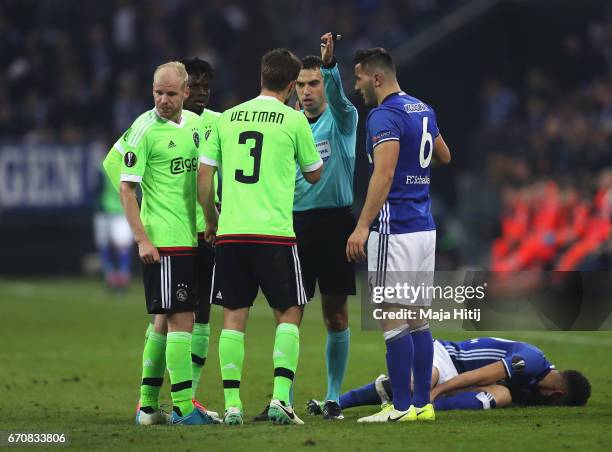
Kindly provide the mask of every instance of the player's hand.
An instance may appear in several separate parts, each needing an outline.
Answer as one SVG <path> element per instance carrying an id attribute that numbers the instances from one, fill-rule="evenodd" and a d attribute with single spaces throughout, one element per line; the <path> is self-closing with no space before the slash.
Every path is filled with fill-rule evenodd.
<path id="1" fill-rule="evenodd" d="M 367 241 L 369 234 L 369 228 L 357 226 L 349 238 L 347 242 L 346 251 L 347 260 L 350 262 L 357 262 L 366 259 L 365 245 Z"/>
<path id="2" fill-rule="evenodd" d="M 145 239 L 138 243 L 139 256 L 141 260 L 144 264 L 152 264 L 160 262 L 160 258 L 158 249 L 147 239 Z"/>
<path id="3" fill-rule="evenodd" d="M 215 240 L 218 227 L 218 223 L 207 223 L 205 231 L 205 241 L 212 245 L 213 245 Z"/>
<path id="4" fill-rule="evenodd" d="M 323 65 L 328 66 L 332 62 L 334 54 L 334 44 L 333 35 L 330 31 L 321 36 L 321 56 Z"/>

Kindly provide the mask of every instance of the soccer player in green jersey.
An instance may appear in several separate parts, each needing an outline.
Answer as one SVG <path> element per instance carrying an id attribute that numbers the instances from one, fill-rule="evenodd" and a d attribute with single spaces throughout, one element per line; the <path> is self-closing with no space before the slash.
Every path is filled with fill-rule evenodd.
<path id="1" fill-rule="evenodd" d="M 188 96 L 187 75 L 184 65 L 178 62 L 169 62 L 158 67 L 154 73 L 153 90 L 155 108 L 141 115 L 113 146 L 123 155 L 120 173 L 120 199 L 138 247 L 139 256 L 143 263 L 143 276 L 147 309 L 150 314 L 156 314 L 154 330 L 150 332 L 144 351 L 140 405 L 136 418 L 137 424 L 159 424 L 168 422 L 167 416 L 159 408 L 159 393 L 167 363 L 170 378 L 173 409 L 171 420 L 173 424 L 196 425 L 215 423 L 215 419 L 193 405 L 191 354 L 191 336 L 195 303 L 195 280 L 197 163 L 201 123 L 200 116 L 183 110 L 183 99 Z M 142 186 L 142 207 L 138 205 L 135 192 L 136 182 Z"/>
<path id="2" fill-rule="evenodd" d="M 204 237 L 205 225 L 204 216 L 200 205 L 196 206 L 198 242 L 197 265 L 197 304 L 195 314 L 195 320 L 192 332 L 192 348 L 191 352 L 192 360 L 194 404 L 200 406 L 196 399 L 201 373 L 207 358 L 210 333 L 210 327 L 209 323 L 211 303 L 220 299 L 221 295 L 219 287 L 211 287 L 212 277 L 214 266 L 214 251 L 212 245 L 207 242 Z M 206 108 L 210 98 L 210 86 L 213 76 L 212 66 L 206 61 L 196 58 L 182 60 L 188 74 L 189 96 L 184 100 L 183 108 L 201 116 L 201 135 L 206 136 L 210 133 L 212 126 L 218 119 L 221 114 Z M 214 411 L 209 413 L 215 415 Z"/>
<path id="3" fill-rule="evenodd" d="M 291 406 L 289 393 L 298 362 L 299 350 L 299 329 L 304 305 L 307 301 L 303 286 L 293 227 L 292 211 L 295 186 L 295 161 L 308 182 L 315 183 L 320 179 L 323 164 L 316 150 L 312 134 L 305 116 L 284 104 L 292 93 L 302 64 L 288 49 L 275 49 L 262 57 L 260 95 L 223 113 L 207 138 L 200 153 L 199 192 L 206 219 L 206 236 L 210 239 L 216 235 L 216 273 L 223 290 L 224 324 L 219 343 L 219 356 L 225 396 L 225 424 L 239 424 L 243 422 L 242 404 L 239 393 L 244 357 L 244 333 L 249 312 L 260 287 L 273 310 L 277 324 L 273 354 L 274 372 L 274 388 L 268 414 L 273 423 L 302 424 Z M 223 207 L 218 220 L 214 203 L 213 176 L 220 165 L 223 183 Z"/>

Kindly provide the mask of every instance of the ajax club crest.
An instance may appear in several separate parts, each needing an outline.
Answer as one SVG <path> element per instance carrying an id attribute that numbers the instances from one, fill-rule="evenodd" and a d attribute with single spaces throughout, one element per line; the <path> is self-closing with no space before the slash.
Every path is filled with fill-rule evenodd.
<path id="1" fill-rule="evenodd" d="M 197 148 L 199 148 L 200 141 L 200 137 L 198 132 L 197 129 L 192 129 L 193 131 L 193 140 L 196 147 Z"/>
<path id="2" fill-rule="evenodd" d="M 178 284 L 176 293 L 176 297 L 179 302 L 183 302 L 187 300 L 188 296 L 188 285 L 186 284 Z"/>

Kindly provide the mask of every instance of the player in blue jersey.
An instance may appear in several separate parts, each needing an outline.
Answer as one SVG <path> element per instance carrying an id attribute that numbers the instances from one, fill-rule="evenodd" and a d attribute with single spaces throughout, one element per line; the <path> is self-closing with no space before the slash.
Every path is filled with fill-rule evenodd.
<path id="1" fill-rule="evenodd" d="M 489 409 L 506 407 L 512 405 L 550 405 L 581 406 L 585 405 L 591 393 L 590 383 L 584 375 L 574 370 L 558 371 L 547 359 L 543 352 L 532 344 L 504 339 L 488 337 L 482 337 L 459 342 L 446 341 L 438 338 L 434 343 L 434 355 L 432 371 L 431 390 L 436 410 L 471 409 Z M 343 409 L 365 405 L 388 404 L 393 398 L 393 392 L 388 378 L 382 375 L 374 382 L 344 394 L 339 398 Z"/>
<path id="2" fill-rule="evenodd" d="M 366 121 L 366 150 L 371 169 L 371 177 L 365 203 L 356 227 L 347 242 L 346 253 L 350 261 L 366 259 L 365 245 L 367 240 L 368 276 L 370 287 L 387 288 L 406 283 L 410 285 L 432 285 L 435 259 L 435 226 L 431 212 L 429 192 L 431 161 L 443 164 L 450 162 L 450 152 L 438 129 L 436 115 L 431 107 L 401 90 L 391 56 L 381 47 L 358 52 L 355 58 L 355 87 L 362 95 L 367 105 L 374 105 Z M 387 349 L 387 365 L 395 401 L 377 414 L 363 418 L 363 422 L 435 420 L 434 407 L 430 402 L 430 387 L 433 352 L 432 338 L 427 321 L 416 316 L 415 320 L 394 319 L 392 314 L 409 306 L 428 306 L 431 300 L 424 297 L 418 300 L 401 299 L 399 295 L 386 298 L 381 305 L 384 317 L 381 322 Z M 414 396 L 410 389 L 411 374 L 414 374 Z"/>

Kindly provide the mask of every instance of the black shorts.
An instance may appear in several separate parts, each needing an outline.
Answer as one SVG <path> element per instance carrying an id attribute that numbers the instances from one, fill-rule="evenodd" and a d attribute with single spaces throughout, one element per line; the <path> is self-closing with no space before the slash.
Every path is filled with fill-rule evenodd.
<path id="1" fill-rule="evenodd" d="M 198 308 L 208 309 L 210 304 L 215 304 L 220 305 L 221 295 L 220 287 L 218 282 L 218 278 L 214 279 L 215 273 L 215 250 L 209 243 L 202 239 L 198 241 L 197 268 L 197 277 L 198 287 L 197 294 Z M 214 291 L 210 290 L 214 285 Z"/>
<path id="2" fill-rule="evenodd" d="M 216 263 L 215 276 L 219 281 L 222 288 L 222 305 L 231 310 L 252 306 L 257 296 L 260 286 L 271 308 L 283 312 L 292 306 L 302 306 L 308 302 L 302 283 L 300 266 L 296 245 L 253 243 L 221 243 L 216 246 Z"/>
<path id="3" fill-rule="evenodd" d="M 191 312 L 195 311 L 197 296 L 196 291 L 197 287 L 196 270 L 196 252 L 194 248 L 182 247 L 178 248 L 168 248 L 160 249 L 160 263 L 143 265 L 143 278 L 147 311 L 151 314 L 166 314 L 182 312 Z"/>
<path id="4" fill-rule="evenodd" d="M 293 218 L 300 260 L 302 267 L 304 285 L 308 299 L 314 297 L 316 281 L 318 281 L 321 294 L 330 295 L 355 295 L 356 291 L 354 263 L 346 261 L 346 243 L 356 224 L 355 219 L 350 207 L 341 208 L 315 209 L 293 213 Z"/>

